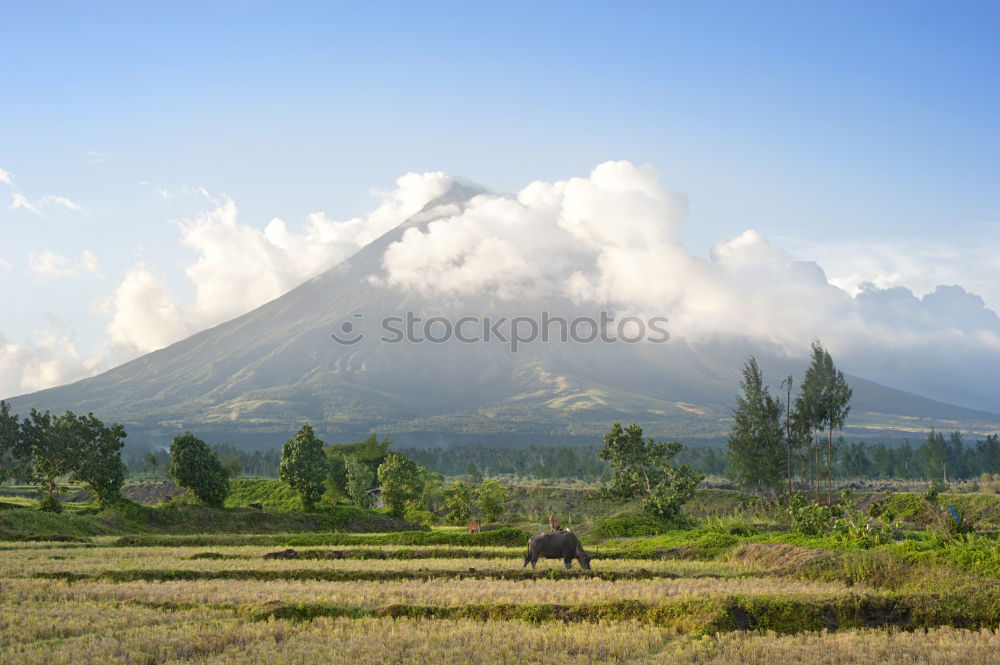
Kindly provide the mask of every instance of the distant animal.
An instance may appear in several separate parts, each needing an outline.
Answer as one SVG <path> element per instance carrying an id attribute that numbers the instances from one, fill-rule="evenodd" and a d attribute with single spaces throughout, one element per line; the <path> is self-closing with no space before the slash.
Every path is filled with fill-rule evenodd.
<path id="1" fill-rule="evenodd" d="M 468 528 L 468 533 L 481 533 L 481 522 L 478 520 L 472 520 L 468 525 L 467 530 Z"/>
<path id="2" fill-rule="evenodd" d="M 563 559 L 565 568 L 570 569 L 574 558 L 578 561 L 581 567 L 586 570 L 590 570 L 590 562 L 593 556 L 585 551 L 576 535 L 568 531 L 561 531 L 557 532 L 541 532 L 536 534 L 529 539 L 527 556 L 525 557 L 523 567 L 530 563 L 534 569 L 539 558 L 556 559 Z"/>
<path id="3" fill-rule="evenodd" d="M 563 530 L 561 527 L 559 518 L 555 515 L 550 515 L 548 519 L 551 531 L 555 532 L 559 532 Z"/>
<path id="4" fill-rule="evenodd" d="M 262 503 L 256 502 L 254 503 L 249 504 L 250 508 L 258 510 L 263 510 Z"/>
<path id="5" fill-rule="evenodd" d="M 172 500 L 172 495 L 166 495 L 164 502 L 171 502 Z"/>

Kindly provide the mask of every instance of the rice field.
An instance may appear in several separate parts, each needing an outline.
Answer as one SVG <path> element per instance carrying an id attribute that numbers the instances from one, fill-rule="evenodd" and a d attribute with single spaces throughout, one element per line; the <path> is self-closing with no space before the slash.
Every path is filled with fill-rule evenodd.
<path id="1" fill-rule="evenodd" d="M 294 558 L 266 558 L 274 546 L 110 547 L 106 541 L 94 547 L 66 547 L 62 544 L 8 543 L 0 551 L 0 664 L 86 665 L 92 663 L 166 664 L 433 663 L 768 663 L 994 663 L 1000 646 L 995 609 L 977 610 L 967 598 L 950 599 L 937 593 L 909 597 L 843 580 L 800 579 L 732 561 L 594 559 L 594 576 L 581 571 L 564 576 L 561 561 L 542 561 L 536 574 L 522 570 L 522 548 L 478 546 L 467 551 L 432 546 L 296 548 Z"/>

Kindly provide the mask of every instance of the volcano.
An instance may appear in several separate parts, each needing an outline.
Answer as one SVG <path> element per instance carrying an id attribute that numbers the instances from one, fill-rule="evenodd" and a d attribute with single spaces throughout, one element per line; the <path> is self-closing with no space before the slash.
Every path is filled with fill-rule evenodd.
<path id="1" fill-rule="evenodd" d="M 451 190 L 344 262 L 250 312 L 93 377 L 9 400 L 14 410 L 91 411 L 103 419 L 127 424 L 131 444 L 161 445 L 186 429 L 215 443 L 228 442 L 247 447 L 269 447 L 279 444 L 304 422 L 310 422 L 327 442 L 356 440 L 375 430 L 403 444 L 597 442 L 613 421 L 638 422 L 655 437 L 718 442 L 729 429 L 743 362 L 754 354 L 770 380 L 803 375 L 805 361 L 753 340 L 730 336 L 688 341 L 672 338 L 663 343 L 532 341 L 512 350 L 508 334 L 490 341 L 386 341 L 384 321 L 439 317 L 438 332 L 461 317 L 472 317 L 474 331 L 481 321 L 529 317 L 595 317 L 597 312 L 563 299 L 442 298 L 389 287 L 377 278 L 385 250 L 411 228 L 423 229 L 432 221 L 461 209 L 481 190 L 458 183 Z M 849 375 L 854 397 L 846 434 L 871 438 L 916 435 L 932 427 L 980 432 L 1000 429 L 1000 415 L 947 404 Z"/>

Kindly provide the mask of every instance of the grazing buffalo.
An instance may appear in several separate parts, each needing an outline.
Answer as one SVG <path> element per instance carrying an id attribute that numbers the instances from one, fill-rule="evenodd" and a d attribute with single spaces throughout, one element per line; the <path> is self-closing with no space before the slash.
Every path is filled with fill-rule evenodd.
<path id="1" fill-rule="evenodd" d="M 468 533 L 477 533 L 481 532 L 481 522 L 478 520 L 472 520 L 468 525 L 467 530 L 468 528 Z"/>
<path id="2" fill-rule="evenodd" d="M 562 558 L 566 569 L 570 569 L 574 558 L 579 562 L 582 569 L 589 570 L 592 555 L 584 551 L 577 536 L 569 531 L 561 531 L 557 532 L 540 532 L 531 537 L 528 544 L 528 552 L 525 558 L 523 567 L 530 563 L 534 569 L 539 558 L 558 559 Z"/>
<path id="3" fill-rule="evenodd" d="M 561 527 L 559 519 L 556 515 L 550 515 L 548 519 L 551 531 L 555 532 L 559 532 L 563 530 Z"/>

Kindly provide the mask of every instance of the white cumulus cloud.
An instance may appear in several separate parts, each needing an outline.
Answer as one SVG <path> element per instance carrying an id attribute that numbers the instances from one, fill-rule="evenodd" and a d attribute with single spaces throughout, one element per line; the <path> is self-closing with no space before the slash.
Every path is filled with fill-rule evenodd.
<path id="1" fill-rule="evenodd" d="M 10 172 L 0 168 L 0 183 L 8 185 L 13 186 L 13 182 L 12 175 Z"/>
<path id="2" fill-rule="evenodd" d="M 112 297 L 104 306 L 105 312 L 111 319 L 107 327 L 109 345 L 117 355 L 126 357 L 163 348 L 193 332 L 187 324 L 187 317 L 181 306 L 175 302 L 163 281 L 140 263 L 130 269 Z"/>
<path id="3" fill-rule="evenodd" d="M 105 360 L 99 356 L 88 357 L 81 354 L 72 339 L 58 330 L 48 329 L 40 332 L 37 342 L 31 345 L 15 344 L 0 334 L 0 395 L 7 397 L 39 390 L 90 376 L 103 367 Z"/>

